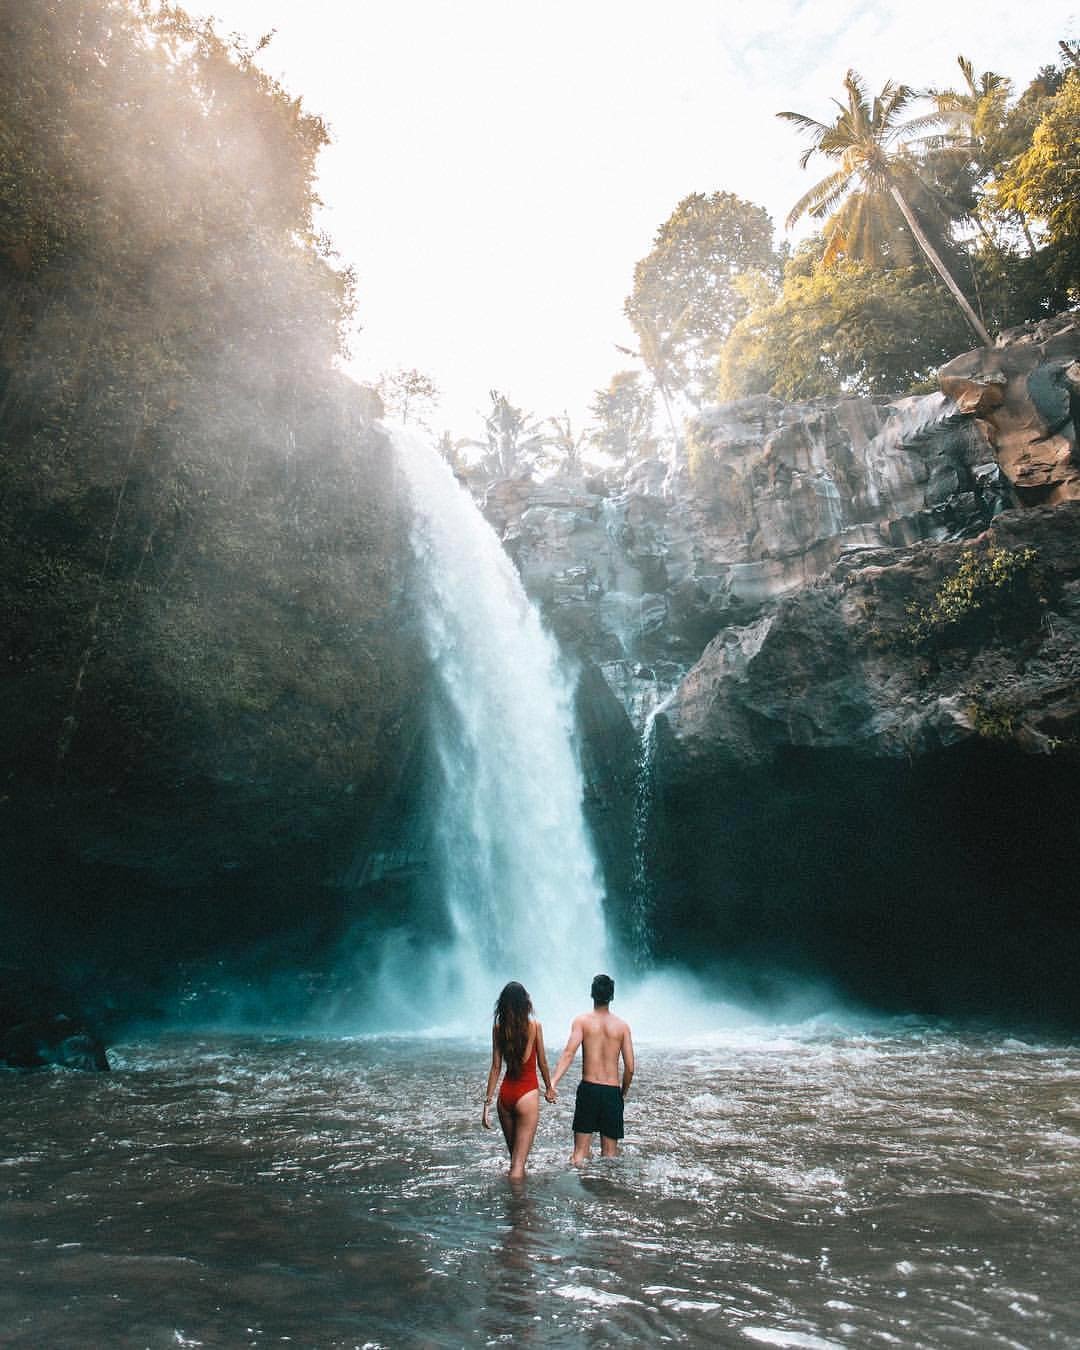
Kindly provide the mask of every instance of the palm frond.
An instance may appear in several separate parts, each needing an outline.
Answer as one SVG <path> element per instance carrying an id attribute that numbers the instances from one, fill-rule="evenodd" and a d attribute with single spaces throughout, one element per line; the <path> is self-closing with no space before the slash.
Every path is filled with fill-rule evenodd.
<path id="1" fill-rule="evenodd" d="M 806 115 L 794 111 L 786 110 L 777 112 L 775 116 L 779 118 L 791 121 L 804 129 L 814 131 L 821 131 L 826 130 L 828 125 Z"/>
<path id="2" fill-rule="evenodd" d="M 809 213 L 816 218 L 820 219 L 836 210 L 850 190 L 850 175 L 846 174 L 835 175 L 837 180 L 833 188 L 822 193 L 815 207 Z M 824 187 L 827 180 L 823 180 L 819 187 Z"/>
<path id="3" fill-rule="evenodd" d="M 868 100 L 865 84 L 862 78 L 854 68 L 849 68 L 845 75 L 843 83 L 849 97 L 849 107 L 866 107 Z"/>
<path id="4" fill-rule="evenodd" d="M 818 206 L 821 200 L 844 195 L 851 176 L 846 170 L 841 170 L 819 181 L 811 188 L 794 204 L 785 221 L 785 228 L 789 229 L 806 214 L 819 218 Z"/>
<path id="5" fill-rule="evenodd" d="M 897 130 L 901 132 L 907 137 L 928 129 L 942 125 L 942 121 L 947 119 L 943 118 L 941 113 L 935 110 L 906 120 Z"/>

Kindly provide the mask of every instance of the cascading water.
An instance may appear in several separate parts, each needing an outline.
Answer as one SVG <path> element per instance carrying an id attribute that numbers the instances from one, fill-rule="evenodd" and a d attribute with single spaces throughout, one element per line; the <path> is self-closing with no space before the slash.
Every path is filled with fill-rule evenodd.
<path id="1" fill-rule="evenodd" d="M 633 884 L 629 942 L 631 955 L 639 972 L 648 970 L 652 960 L 652 915 L 654 900 L 648 860 L 654 794 L 653 765 L 655 746 L 655 718 L 663 705 L 658 705 L 647 717 L 639 744 L 635 781 L 633 849 Z"/>
<path id="2" fill-rule="evenodd" d="M 516 978 L 528 987 L 541 1017 L 563 1014 L 586 1001 L 592 974 L 609 967 L 601 885 L 583 814 L 583 783 L 573 743 L 572 691 L 553 639 L 546 633 L 496 535 L 445 462 L 420 434 L 397 428 L 392 434 L 414 507 L 413 545 L 424 586 L 424 627 L 439 689 L 433 712 L 433 737 L 441 778 L 435 797 L 433 839 L 453 940 L 449 950 L 434 958 L 440 995 L 475 1029 L 503 983 Z"/>

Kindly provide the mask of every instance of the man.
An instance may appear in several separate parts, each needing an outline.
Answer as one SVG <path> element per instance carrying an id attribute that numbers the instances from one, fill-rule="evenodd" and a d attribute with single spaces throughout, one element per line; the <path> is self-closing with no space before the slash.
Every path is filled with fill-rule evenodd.
<path id="1" fill-rule="evenodd" d="M 601 1133 L 601 1156 L 612 1157 L 618 1154 L 618 1140 L 623 1137 L 623 1103 L 633 1078 L 635 1063 L 630 1026 L 610 1011 L 609 1006 L 614 994 L 614 981 L 608 974 L 599 974 L 594 977 L 591 988 L 594 1009 L 573 1019 L 569 1038 L 552 1077 L 552 1088 L 556 1087 L 574 1059 L 579 1045 L 583 1050 L 582 1079 L 578 1086 L 573 1124 L 574 1146 L 571 1162 L 578 1166 L 590 1156 L 593 1132 Z M 620 1081 L 620 1056 L 623 1068 Z"/>

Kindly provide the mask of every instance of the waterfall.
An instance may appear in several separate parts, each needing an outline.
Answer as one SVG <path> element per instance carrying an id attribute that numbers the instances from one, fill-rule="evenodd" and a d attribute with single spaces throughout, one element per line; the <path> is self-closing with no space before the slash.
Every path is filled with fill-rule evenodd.
<path id="1" fill-rule="evenodd" d="M 573 741 L 572 685 L 561 665 L 558 648 L 543 626 L 497 536 L 439 454 L 418 433 L 396 428 L 392 434 L 414 507 L 412 542 L 422 586 L 423 624 L 437 684 L 432 731 L 439 778 L 434 794 L 432 830 L 436 864 L 453 937 L 448 950 L 432 956 L 437 983 L 426 998 L 440 997 L 477 1029 L 505 981 L 518 979 L 529 989 L 539 1016 L 553 1025 L 553 1045 L 561 1034 L 563 1016 L 586 1005 L 592 974 L 609 968 L 602 891 L 583 813 L 583 783 Z"/>
<path id="2" fill-rule="evenodd" d="M 639 743 L 635 779 L 632 890 L 629 941 L 631 956 L 639 971 L 648 970 L 652 962 L 652 920 L 654 897 L 648 862 L 654 797 L 653 763 L 655 748 L 655 720 L 660 708 L 658 704 L 648 715 Z"/>

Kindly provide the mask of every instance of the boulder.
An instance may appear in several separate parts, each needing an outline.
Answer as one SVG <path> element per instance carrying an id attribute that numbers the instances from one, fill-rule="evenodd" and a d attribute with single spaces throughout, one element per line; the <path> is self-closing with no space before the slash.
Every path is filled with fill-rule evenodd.
<path id="1" fill-rule="evenodd" d="M 108 1071 L 110 1067 L 104 1043 L 100 1035 L 80 1007 L 78 998 L 69 991 L 40 979 L 29 972 L 6 968 L 0 972 L 0 1065 L 20 1070 L 53 1066 L 92 1071 Z"/>
<path id="2" fill-rule="evenodd" d="M 980 421 L 998 463 L 1023 505 L 1050 504 L 1080 498 L 1080 458 L 1077 447 L 1076 409 L 1080 403 L 1080 316 L 1068 314 L 1006 331 L 992 349 L 982 348 L 961 355 L 942 368 L 938 375 L 942 390 L 964 413 Z"/>

